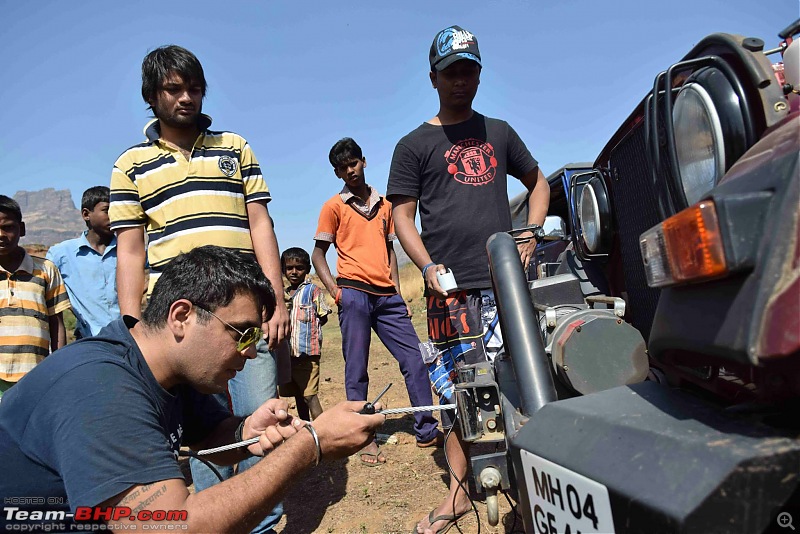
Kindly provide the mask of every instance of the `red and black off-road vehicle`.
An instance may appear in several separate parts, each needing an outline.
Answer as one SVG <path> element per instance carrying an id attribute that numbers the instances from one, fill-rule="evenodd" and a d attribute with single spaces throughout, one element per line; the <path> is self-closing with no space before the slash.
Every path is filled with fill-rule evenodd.
<path id="1" fill-rule="evenodd" d="M 491 366 L 463 369 L 456 396 L 465 439 L 497 442 L 498 452 L 473 458 L 476 485 L 489 493 L 489 520 L 496 523 L 495 490 L 516 490 L 525 531 L 539 534 L 606 532 L 752 533 L 800 529 L 800 157 L 800 43 L 792 41 L 800 31 L 800 19 L 780 33 L 781 45 L 769 51 L 761 39 L 716 33 L 705 38 L 682 59 L 655 76 L 653 88 L 612 137 L 594 163 L 568 165 L 550 177 L 551 201 L 547 243 L 541 244 L 530 281 L 520 267 L 513 237 L 497 233 L 487 244 L 505 343 L 504 352 Z"/>

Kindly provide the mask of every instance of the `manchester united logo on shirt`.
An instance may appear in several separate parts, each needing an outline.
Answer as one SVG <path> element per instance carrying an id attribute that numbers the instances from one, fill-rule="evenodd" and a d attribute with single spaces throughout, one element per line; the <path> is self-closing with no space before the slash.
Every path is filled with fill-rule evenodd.
<path id="1" fill-rule="evenodd" d="M 226 176 L 231 177 L 236 173 L 237 169 L 237 161 L 233 158 L 229 156 L 225 155 L 220 157 L 218 161 L 218 167 Z"/>
<path id="2" fill-rule="evenodd" d="M 456 181 L 467 185 L 480 186 L 492 182 L 496 174 L 497 163 L 492 145 L 480 140 L 472 138 L 460 141 L 445 153 L 445 158 L 448 164 L 448 171 Z"/>

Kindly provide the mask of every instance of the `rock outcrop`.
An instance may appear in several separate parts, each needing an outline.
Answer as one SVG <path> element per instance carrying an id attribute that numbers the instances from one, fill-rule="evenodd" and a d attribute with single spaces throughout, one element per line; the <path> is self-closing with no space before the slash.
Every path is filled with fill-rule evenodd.
<path id="1" fill-rule="evenodd" d="M 19 191 L 13 197 L 20 205 L 26 228 L 26 235 L 19 240 L 22 245 L 42 244 L 48 247 L 67 239 L 77 237 L 85 228 L 85 224 L 81 216 L 80 210 L 76 208 L 69 190 L 56 190 L 52 188 L 48 188 L 38 191 Z"/>

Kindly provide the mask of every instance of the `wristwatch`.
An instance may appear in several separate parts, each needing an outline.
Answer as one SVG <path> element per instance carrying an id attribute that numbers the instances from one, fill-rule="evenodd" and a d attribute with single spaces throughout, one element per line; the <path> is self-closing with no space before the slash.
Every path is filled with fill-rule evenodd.
<path id="1" fill-rule="evenodd" d="M 240 423 L 237 427 L 234 434 L 234 443 L 238 443 L 243 441 L 243 432 L 246 419 L 250 416 L 248 415 L 241 419 Z"/>
<path id="2" fill-rule="evenodd" d="M 532 225 L 531 230 L 535 239 L 536 239 L 537 243 L 541 242 L 545 236 L 545 232 L 542 226 L 538 225 Z"/>

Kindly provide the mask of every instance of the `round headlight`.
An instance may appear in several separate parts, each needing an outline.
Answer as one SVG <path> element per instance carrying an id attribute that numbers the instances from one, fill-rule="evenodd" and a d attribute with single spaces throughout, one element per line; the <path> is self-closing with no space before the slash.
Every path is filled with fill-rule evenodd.
<path id="1" fill-rule="evenodd" d="M 610 202 L 604 180 L 597 170 L 591 173 L 575 174 L 571 188 L 581 187 L 570 193 L 572 197 L 570 210 L 575 214 L 575 231 L 573 235 L 576 252 L 582 260 L 596 257 L 607 256 L 610 250 L 613 239 L 612 219 Z"/>
<path id="2" fill-rule="evenodd" d="M 723 135 L 720 120 L 711 97 L 704 87 L 696 83 L 687 83 L 682 88 L 675 101 L 673 112 L 676 152 L 683 189 L 688 205 L 692 205 L 699 201 L 707 192 L 711 190 L 723 175 L 726 167 Z"/>
<path id="3" fill-rule="evenodd" d="M 583 240 L 586 250 L 592 253 L 596 253 L 600 244 L 600 212 L 597 197 L 592 187 L 587 183 L 582 189 L 579 201 L 579 213 Z"/>

